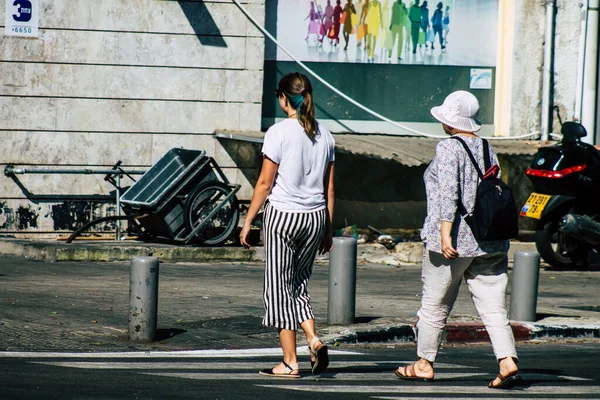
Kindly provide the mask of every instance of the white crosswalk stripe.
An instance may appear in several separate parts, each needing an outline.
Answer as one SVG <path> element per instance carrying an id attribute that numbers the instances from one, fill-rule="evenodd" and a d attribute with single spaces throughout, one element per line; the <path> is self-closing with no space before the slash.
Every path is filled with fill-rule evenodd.
<path id="1" fill-rule="evenodd" d="M 225 350 L 207 350 L 177 351 L 163 352 L 159 351 L 137 352 L 110 352 L 88 353 L 56 352 L 0 352 L 0 358 L 105 358 L 143 358 L 147 357 L 154 358 L 226 358 L 253 357 L 271 357 L 275 355 L 281 355 L 281 348 L 267 348 L 265 349 L 247 349 Z M 363 353 L 330 350 L 330 354 L 359 355 Z M 297 349 L 298 355 L 308 355 L 308 349 L 304 346 Z"/>
<path id="2" fill-rule="evenodd" d="M 388 400 L 407 400 L 407 397 L 400 397 L 378 396 L 372 396 L 371 399 Z M 495 396 L 491 399 L 496 400 L 510 400 L 524 398 L 518 395 L 510 395 L 510 397 L 497 397 Z M 409 400 L 432 400 L 432 397 L 415 397 L 411 396 Z M 440 397 L 436 396 L 434 400 L 457 400 L 457 397 Z M 479 397 L 460 397 L 460 400 L 481 400 L 485 398 Z M 590 398 L 585 398 L 577 397 L 576 400 L 598 400 L 598 397 Z M 570 398 L 552 397 L 551 400 L 570 400 L 574 398 Z M 539 398 L 538 396 L 537 400 L 546 400 L 546 398 Z"/>
<path id="3" fill-rule="evenodd" d="M 338 385 L 311 387 L 307 385 L 258 385 L 266 388 L 281 389 L 293 391 L 313 391 L 321 393 L 389 393 L 416 394 L 467 394 L 471 395 L 476 394 L 490 394 L 490 389 L 484 386 L 477 386 L 439 385 L 439 381 L 437 385 L 418 386 L 400 385 L 392 386 Z M 600 393 L 600 386 L 553 386 L 534 386 L 511 392 L 510 398 L 523 398 L 523 395 L 570 395 L 579 394 L 588 395 Z"/>
<path id="4" fill-rule="evenodd" d="M 436 363 L 436 382 L 429 384 L 412 384 L 400 380 L 392 373 L 395 367 L 413 362 L 408 360 L 364 360 L 365 355 L 361 353 L 330 350 L 331 362 L 327 372 L 319 376 L 311 375 L 306 357 L 307 353 L 306 346 L 297 350 L 301 358 L 302 378 L 287 381 L 258 375 L 258 370 L 271 366 L 272 360 L 260 360 L 281 356 L 281 349 L 210 350 L 167 352 L 85 353 L 16 353 L 0 352 L 0 358 L 25 358 L 31 364 L 57 367 L 96 370 L 128 370 L 138 374 L 169 378 L 211 381 L 216 380 L 230 380 L 245 381 L 256 387 L 268 390 L 284 390 L 291 393 L 298 392 L 357 394 L 375 399 L 392 400 L 409 398 L 415 400 L 428 398 L 445 399 L 456 398 L 467 399 L 482 399 L 493 395 L 493 399 L 537 398 L 550 395 L 554 399 L 564 396 L 589 396 L 598 398 L 600 386 L 585 383 L 593 380 L 581 377 L 535 373 L 521 373 L 523 380 L 531 382 L 543 382 L 524 386 L 510 393 L 491 391 L 484 385 L 494 376 L 475 367 L 446 363 Z"/>

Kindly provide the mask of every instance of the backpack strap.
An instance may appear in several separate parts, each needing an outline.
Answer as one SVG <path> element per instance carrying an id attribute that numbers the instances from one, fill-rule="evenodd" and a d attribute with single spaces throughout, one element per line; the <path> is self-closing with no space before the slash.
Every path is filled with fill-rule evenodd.
<path id="1" fill-rule="evenodd" d="M 487 140 L 482 138 L 483 146 L 484 162 L 485 172 L 486 172 L 490 169 L 491 165 L 491 160 L 490 153 L 489 144 Z"/>
<path id="2" fill-rule="evenodd" d="M 478 174 L 480 179 L 483 180 L 483 174 L 472 153 L 468 146 L 464 140 L 457 136 L 450 136 L 451 139 L 454 139 L 459 141 L 465 150 Z M 489 149 L 489 145 L 486 139 L 482 139 L 483 143 L 484 161 L 486 172 L 491 166 L 491 162 Z M 458 204 L 459 211 L 463 216 L 470 215 L 459 197 Z"/>
<path id="3" fill-rule="evenodd" d="M 483 174 L 472 153 L 467 144 L 460 137 L 456 136 L 452 136 L 449 138 L 457 140 L 461 143 L 470 159 L 479 176 L 479 178 L 483 180 Z M 486 164 L 489 163 L 489 150 L 487 142 L 484 138 L 484 159 L 487 161 Z"/>

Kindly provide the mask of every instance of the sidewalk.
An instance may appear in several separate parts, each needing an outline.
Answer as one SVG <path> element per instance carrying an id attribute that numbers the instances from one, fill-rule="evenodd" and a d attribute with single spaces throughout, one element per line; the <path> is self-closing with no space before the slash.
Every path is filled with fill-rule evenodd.
<path id="1" fill-rule="evenodd" d="M 261 250 L 184 248 L 156 244 L 91 242 L 71 244 L 3 239 L 0 244 L 0 317 L 0 351 L 93 351 L 176 350 L 269 347 L 277 346 L 277 333 L 261 326 L 263 266 L 259 261 Z M 328 263 L 322 258 L 315 267 L 310 289 L 320 337 L 330 343 L 414 342 L 413 327 L 420 302 L 420 264 L 400 262 L 395 265 L 360 261 L 357 276 L 356 323 L 346 326 L 327 326 Z M 537 308 L 538 320 L 534 323 L 513 323 L 516 340 L 581 338 L 600 338 L 600 270 L 596 268 L 589 271 L 556 271 L 541 267 Z M 149 252 L 161 259 L 158 313 L 158 341 L 153 343 L 134 343 L 127 340 L 129 289 L 129 257 Z M 488 340 L 472 304 L 467 288 L 463 285 L 449 322 L 445 341 L 450 343 Z M 84 261 L 57 261 L 42 258 L 51 254 L 78 254 Z M 119 254 L 123 261 L 95 262 L 107 249 L 110 254 Z M 363 250 L 375 248 L 384 257 L 377 246 L 362 246 L 362 259 L 374 258 Z M 29 249 L 20 254 L 7 254 L 9 249 Z M 176 262 L 178 253 L 184 262 Z"/>
<path id="2" fill-rule="evenodd" d="M 6 255 L 42 261 L 83 261 L 87 262 L 96 261 L 128 261 L 135 256 L 156 256 L 163 262 L 211 262 L 215 261 L 264 262 L 264 249 L 260 247 L 254 247 L 248 250 L 239 246 L 221 247 L 208 247 L 188 246 L 160 243 L 152 243 L 132 240 L 124 241 L 113 241 L 109 240 L 97 241 L 76 241 L 70 244 L 54 240 L 34 240 L 6 238 L 0 237 L 0 255 Z M 398 266 L 407 263 L 412 264 L 421 262 L 423 242 L 401 242 L 396 245 L 394 249 L 388 250 L 383 245 L 375 243 L 359 245 L 357 258 L 360 262 Z M 511 262 L 515 251 L 535 251 L 535 244 L 528 242 L 515 242 L 510 245 L 509 258 Z M 327 260 L 326 256 L 320 260 Z"/>

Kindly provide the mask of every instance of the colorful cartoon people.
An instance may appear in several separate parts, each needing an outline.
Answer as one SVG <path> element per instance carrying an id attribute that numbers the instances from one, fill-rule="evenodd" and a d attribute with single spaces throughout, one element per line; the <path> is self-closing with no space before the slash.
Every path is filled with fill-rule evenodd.
<path id="1" fill-rule="evenodd" d="M 374 60 L 374 53 L 378 38 L 381 25 L 382 25 L 382 19 L 381 4 L 379 0 L 372 0 L 369 4 L 367 19 L 368 32 L 367 33 L 367 41 L 368 57 Z"/>
<path id="2" fill-rule="evenodd" d="M 348 45 L 350 34 L 352 34 L 354 29 L 353 26 L 354 25 L 353 21 L 357 21 L 356 10 L 353 4 L 352 5 L 352 0 L 348 0 L 344 8 L 343 12 L 345 15 L 343 24 L 344 24 L 343 30 L 343 34 L 345 42 L 346 43 L 344 49 L 346 52 Z"/>
<path id="3" fill-rule="evenodd" d="M 442 49 L 445 49 L 444 43 L 442 35 L 443 25 L 443 13 L 442 9 L 444 4 L 440 1 L 437 5 L 435 10 L 431 19 L 433 32 L 432 49 L 434 49 L 434 43 L 435 37 L 437 34 L 439 41 L 440 45 Z"/>
<path id="4" fill-rule="evenodd" d="M 450 7 L 446 5 L 445 11 L 442 22 L 442 26 L 444 43 L 447 43 L 447 37 L 449 32 L 450 18 Z"/>
<path id="5" fill-rule="evenodd" d="M 411 25 L 411 36 L 413 47 L 412 53 L 415 54 L 417 48 L 419 37 L 419 32 L 421 28 L 421 10 L 419 6 L 420 0 L 415 0 L 409 11 L 408 17 Z"/>
<path id="6" fill-rule="evenodd" d="M 427 8 L 428 2 L 425 0 L 422 4 L 420 8 L 421 12 L 421 29 L 424 34 L 425 38 L 427 34 L 427 30 L 429 29 L 429 9 Z"/>
<path id="7" fill-rule="evenodd" d="M 366 37 L 368 33 L 367 17 L 369 9 L 369 0 L 365 0 L 359 8 L 358 18 L 357 33 L 356 32 L 357 40 L 357 47 L 362 47 L 362 39 Z M 365 49 L 369 50 L 368 49 L 368 38 L 365 42 Z"/>
<path id="8" fill-rule="evenodd" d="M 392 57 L 392 53 L 394 45 L 397 40 L 397 58 L 401 60 L 402 51 L 404 46 L 404 26 L 407 16 L 408 11 L 405 5 L 401 0 L 397 0 L 392 6 L 391 18 L 390 23 L 390 34 L 392 38 L 391 42 L 391 46 L 388 50 L 388 57 Z"/>
<path id="9" fill-rule="evenodd" d="M 317 13 L 319 24 L 319 43 L 323 43 L 322 42 L 326 34 L 326 32 L 324 26 L 324 13 L 322 7 L 317 2 Z"/>
<path id="10" fill-rule="evenodd" d="M 310 18 L 307 34 L 305 40 L 309 40 L 310 35 L 316 35 L 318 39 L 320 24 L 320 19 L 317 10 L 315 9 L 315 5 L 314 1 L 310 1 L 310 8 L 309 13 L 305 20 Z"/>
<path id="11" fill-rule="evenodd" d="M 329 34 L 330 30 L 334 23 L 333 17 L 334 15 L 334 9 L 331 4 L 331 0 L 327 0 L 327 5 L 326 5 L 323 17 L 323 21 L 322 22 L 324 31 L 321 40 L 322 41 L 325 36 L 329 36 Z"/>
<path id="12" fill-rule="evenodd" d="M 329 30 L 328 37 L 332 45 L 337 46 L 339 45 L 339 37 L 341 21 L 341 17 L 343 12 L 341 5 L 341 0 L 336 0 L 336 5 L 333 11 L 333 25 Z"/>
<path id="13" fill-rule="evenodd" d="M 381 49 L 381 58 L 383 59 L 388 52 L 389 48 L 389 44 L 391 41 L 391 33 L 388 28 L 390 25 L 390 13 L 389 0 L 381 0 L 381 25 L 380 36 L 379 41 Z"/>

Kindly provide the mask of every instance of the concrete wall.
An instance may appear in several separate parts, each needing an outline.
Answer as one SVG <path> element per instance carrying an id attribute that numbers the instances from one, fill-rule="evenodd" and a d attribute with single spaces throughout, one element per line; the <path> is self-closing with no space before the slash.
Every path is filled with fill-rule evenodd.
<path id="1" fill-rule="evenodd" d="M 542 92 L 542 74 L 545 34 L 545 0 L 515 0 L 515 38 L 513 50 L 512 75 L 511 116 L 510 131 L 512 136 L 540 131 Z M 553 93 L 553 104 L 559 107 L 563 120 L 574 119 L 575 106 L 577 79 L 577 63 L 579 55 L 581 19 L 581 0 L 558 0 L 555 18 L 556 22 L 554 54 Z M 554 113 L 552 124 L 553 132 L 560 132 L 560 125 Z"/>
<path id="2" fill-rule="evenodd" d="M 0 167 L 7 165 L 79 168 L 83 166 L 109 167 L 121 159 L 125 167 L 147 169 L 172 147 L 203 149 L 215 158 L 230 179 L 244 185 L 239 197 L 250 198 L 252 187 L 247 178 L 255 173 L 254 166 L 232 158 L 214 137 L 215 130 L 258 130 L 260 126 L 264 41 L 262 35 L 231 1 L 91 0 L 40 0 L 40 37 L 34 39 L 0 36 Z M 109 195 L 114 188 L 103 180 L 103 176 L 87 175 L 19 175 L 18 181 L 0 176 L 0 233 L 39 233 L 72 229 L 90 218 L 115 212 L 114 206 L 99 202 L 78 202 L 62 195 Z M 260 22 L 264 19 L 264 0 L 244 0 L 243 4 Z M 4 22 L 4 6 L 0 12 L 0 21 Z M 108 231 L 112 225 L 97 228 Z"/>

